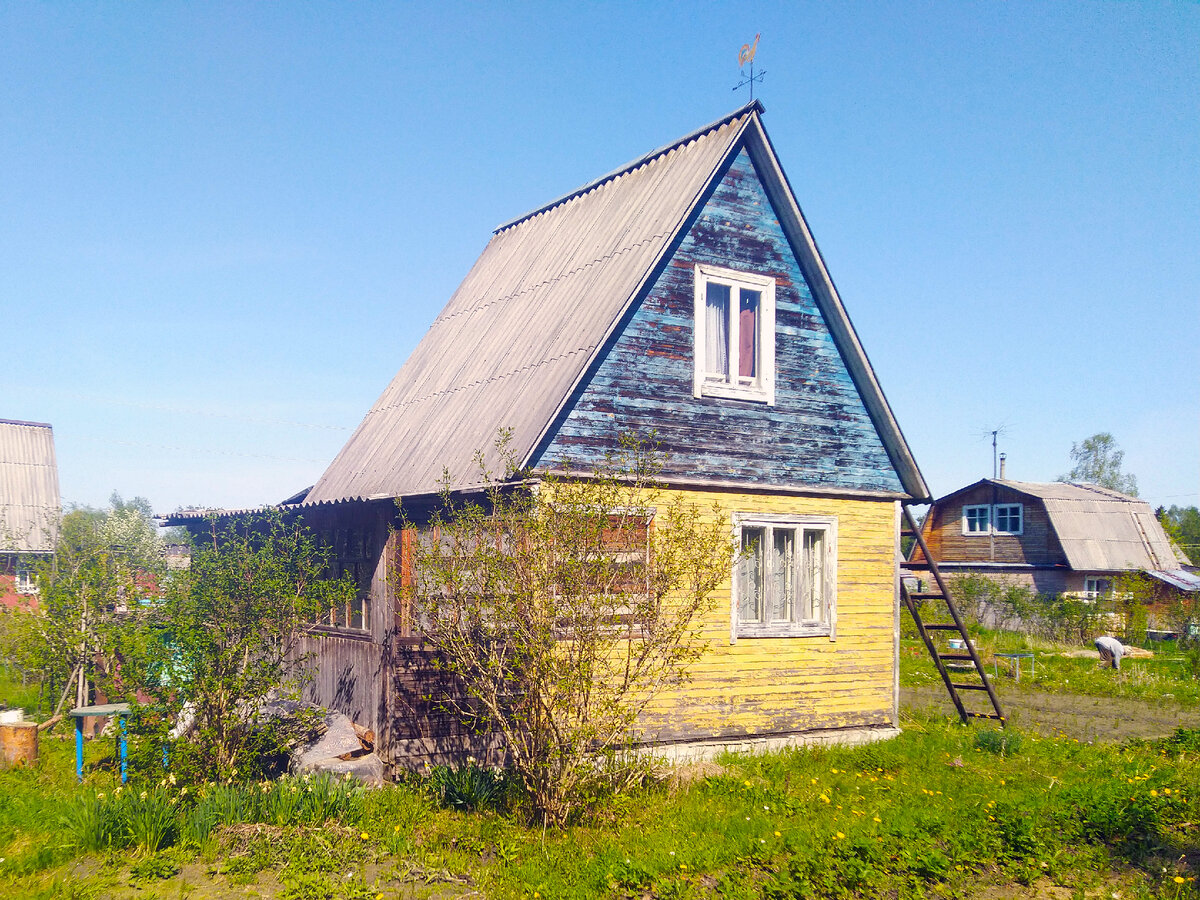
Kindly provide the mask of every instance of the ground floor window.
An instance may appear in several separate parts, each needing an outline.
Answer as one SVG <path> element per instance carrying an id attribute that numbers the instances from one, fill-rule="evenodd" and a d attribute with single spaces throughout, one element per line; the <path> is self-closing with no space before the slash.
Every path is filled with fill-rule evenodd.
<path id="1" fill-rule="evenodd" d="M 1112 591 L 1112 581 L 1110 578 L 1098 577 L 1085 577 L 1082 595 L 1083 599 L 1092 600 L 1103 599 L 1109 596 Z"/>
<path id="2" fill-rule="evenodd" d="M 348 573 L 359 587 L 356 596 L 348 602 L 335 607 L 322 614 L 315 624 L 342 629 L 360 631 L 369 629 L 369 616 L 370 592 L 375 560 L 374 534 L 370 528 L 347 527 L 334 529 L 320 533 L 330 551 L 329 574 L 336 579 Z"/>
<path id="3" fill-rule="evenodd" d="M 836 518 L 830 517 L 800 516 L 796 517 L 743 515 L 737 518 L 739 552 L 733 580 L 733 637 L 773 637 L 833 634 L 836 610 Z"/>

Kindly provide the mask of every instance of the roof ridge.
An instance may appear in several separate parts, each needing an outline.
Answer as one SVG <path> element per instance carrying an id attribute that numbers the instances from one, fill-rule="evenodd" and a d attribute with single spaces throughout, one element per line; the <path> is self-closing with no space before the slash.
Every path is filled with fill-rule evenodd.
<path id="1" fill-rule="evenodd" d="M 766 109 L 759 100 L 753 100 L 743 106 L 713 122 L 667 144 L 641 156 L 555 199 L 498 226 L 493 230 L 493 234 L 497 234 L 599 187 L 666 154 L 730 123 L 753 112 L 762 115 Z"/>

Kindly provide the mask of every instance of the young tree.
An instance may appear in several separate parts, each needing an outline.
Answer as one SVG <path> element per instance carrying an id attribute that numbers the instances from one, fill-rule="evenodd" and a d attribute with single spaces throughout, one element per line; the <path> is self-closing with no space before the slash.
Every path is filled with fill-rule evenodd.
<path id="1" fill-rule="evenodd" d="M 263 701 L 272 696 L 296 693 L 306 674 L 308 661 L 296 652 L 305 627 L 333 606 L 349 601 L 358 587 L 348 575 L 335 580 L 327 577 L 328 554 L 299 520 L 275 512 L 223 522 L 213 520 L 208 535 L 196 540 L 189 568 L 173 574 L 161 614 L 162 634 L 153 685 L 160 698 L 171 696 L 176 709 L 190 702 L 195 718 L 194 744 L 201 767 L 219 779 L 231 779 L 261 720 Z"/>
<path id="2" fill-rule="evenodd" d="M 120 677 L 124 657 L 140 643 L 134 634 L 140 624 L 125 613 L 156 592 L 164 563 L 147 502 L 140 497 L 126 504 L 114 493 L 112 509 L 79 508 L 66 513 L 59 524 L 54 554 L 36 567 L 37 609 L 13 612 L 6 623 L 7 654 L 17 667 L 52 691 L 63 689 L 53 710 L 55 714 L 69 698 L 80 705 L 87 702 L 89 680 L 99 681 L 110 695 L 122 693 L 125 686 Z"/>
<path id="3" fill-rule="evenodd" d="M 658 691 L 686 680 L 688 667 L 701 654 L 700 618 L 710 607 L 710 593 L 730 575 L 733 550 L 728 520 L 718 508 L 699 509 L 654 483 L 661 463 L 654 447 L 626 438 L 619 456 L 586 477 L 544 477 L 535 485 L 522 484 L 512 472 L 500 483 L 483 474 L 488 486 L 483 501 L 455 501 L 447 490 L 440 509 L 412 542 L 401 594 L 414 614 L 414 624 L 455 686 L 444 703 L 464 720 L 499 736 L 538 816 L 547 824 L 563 825 L 577 804 L 581 788 L 601 777 L 597 759 L 609 756 L 608 778 L 623 778 L 632 762 L 622 751 L 635 740 L 639 714 Z"/>
<path id="4" fill-rule="evenodd" d="M 1074 465 L 1071 471 L 1058 479 L 1064 482 L 1087 482 L 1137 497 L 1137 481 L 1135 475 L 1121 471 L 1125 452 L 1118 448 L 1116 441 L 1110 433 L 1099 432 L 1079 443 L 1073 443 L 1070 455 Z"/>

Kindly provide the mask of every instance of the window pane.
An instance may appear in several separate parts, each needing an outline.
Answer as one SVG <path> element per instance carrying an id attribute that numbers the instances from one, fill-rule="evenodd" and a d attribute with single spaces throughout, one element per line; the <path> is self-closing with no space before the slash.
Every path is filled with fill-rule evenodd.
<path id="1" fill-rule="evenodd" d="M 706 286 L 705 355 L 705 375 L 729 381 L 729 320 L 730 286 L 709 282 Z"/>
<path id="2" fill-rule="evenodd" d="M 740 297 L 739 308 L 739 343 L 738 362 L 739 376 L 745 378 L 757 378 L 758 344 L 758 327 L 761 292 L 744 289 L 739 290 Z"/>
<path id="3" fill-rule="evenodd" d="M 803 620 L 814 621 L 823 619 L 824 604 L 825 558 L 825 535 L 824 530 L 804 530 L 801 569 L 801 582 L 800 615 Z"/>
<path id="4" fill-rule="evenodd" d="M 763 622 L 763 557 L 765 549 L 765 528 L 743 528 L 742 533 L 742 556 L 739 565 L 739 620 L 745 622 Z"/>
<path id="5" fill-rule="evenodd" d="M 773 528 L 772 552 L 769 565 L 770 581 L 767 593 L 770 607 L 770 620 L 777 622 L 793 621 L 795 599 L 794 595 L 795 573 L 795 531 L 789 528 Z"/>
<path id="6" fill-rule="evenodd" d="M 351 601 L 350 627 L 356 629 L 360 629 L 364 628 L 364 597 L 360 595 Z"/>

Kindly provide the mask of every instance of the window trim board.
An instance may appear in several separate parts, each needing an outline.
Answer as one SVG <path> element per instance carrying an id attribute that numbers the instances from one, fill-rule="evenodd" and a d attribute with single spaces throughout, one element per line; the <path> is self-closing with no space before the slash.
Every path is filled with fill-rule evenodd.
<path id="1" fill-rule="evenodd" d="M 838 518 L 832 515 L 752 513 L 734 513 L 732 517 L 733 538 L 740 548 L 742 527 L 792 525 L 802 532 L 807 527 L 823 529 L 826 534 L 824 577 L 824 621 L 817 623 L 758 623 L 740 624 L 739 619 L 740 596 L 738 586 L 738 559 L 731 573 L 730 596 L 730 645 L 736 644 L 740 639 L 798 637 L 827 637 L 831 643 L 837 640 Z"/>
<path id="2" fill-rule="evenodd" d="M 775 405 L 776 278 L 697 262 L 694 266 L 694 293 L 693 394 L 695 398 L 707 397 L 749 401 Z M 707 378 L 705 362 L 707 306 L 707 286 L 710 281 L 738 289 L 745 288 L 760 293 L 758 355 L 756 384 L 739 384 L 734 374 L 725 383 Z M 729 339 L 730 350 L 735 352 L 737 343 L 731 325 Z M 733 290 L 731 292 L 729 321 L 733 322 Z M 731 373 L 737 368 L 731 358 L 728 365 Z"/>

